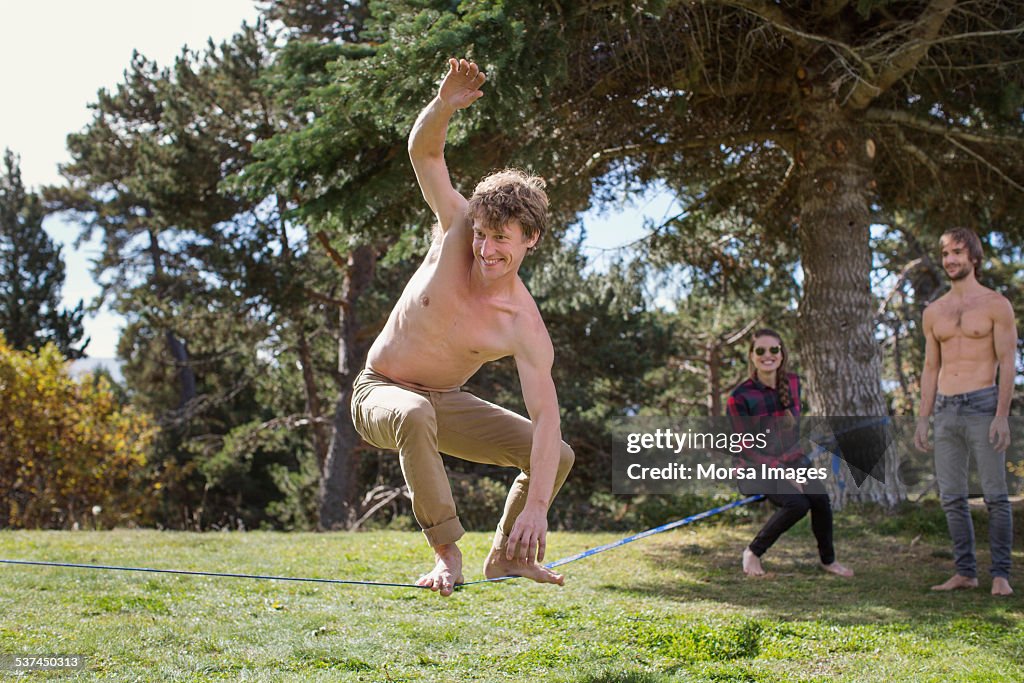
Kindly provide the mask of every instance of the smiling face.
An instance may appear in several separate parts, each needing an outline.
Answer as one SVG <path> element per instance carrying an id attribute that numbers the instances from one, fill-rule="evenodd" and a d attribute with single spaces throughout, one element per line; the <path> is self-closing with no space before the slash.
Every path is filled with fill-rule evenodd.
<path id="1" fill-rule="evenodd" d="M 750 363 L 759 376 L 772 376 L 785 364 L 786 352 L 781 340 L 773 335 L 764 334 L 754 337 L 749 354 Z"/>
<path id="2" fill-rule="evenodd" d="M 975 264 L 972 259 L 968 245 L 964 242 L 947 235 L 942 237 L 940 245 L 943 268 L 952 281 L 960 281 L 975 273 Z"/>
<path id="3" fill-rule="evenodd" d="M 467 212 L 473 222 L 474 228 L 481 226 L 503 226 L 515 221 L 523 234 L 536 243 L 546 231 L 548 200 L 544 191 L 545 181 L 539 177 L 530 175 L 518 169 L 505 169 L 486 176 L 476 187 L 467 205 Z"/>
<path id="4" fill-rule="evenodd" d="M 517 272 L 528 250 L 537 243 L 539 235 L 528 238 L 524 238 L 522 228 L 518 221 L 513 220 L 499 227 L 484 227 L 477 219 L 473 226 L 473 249 L 475 266 L 485 281 L 491 281 Z"/>

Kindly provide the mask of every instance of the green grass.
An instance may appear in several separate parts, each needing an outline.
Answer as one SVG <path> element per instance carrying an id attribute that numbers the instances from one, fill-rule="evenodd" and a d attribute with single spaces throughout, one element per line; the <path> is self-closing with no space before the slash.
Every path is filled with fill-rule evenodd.
<path id="1" fill-rule="evenodd" d="M 991 597 L 986 576 L 979 591 L 935 595 L 927 587 L 948 577 L 951 567 L 946 539 L 932 533 L 916 533 L 920 518 L 903 528 L 892 519 L 849 512 L 836 516 L 839 558 L 858 572 L 847 582 L 819 571 L 806 520 L 788 534 L 764 558 L 773 578 L 749 581 L 739 572 L 738 555 L 756 527 L 757 519 L 725 524 L 704 523 L 650 538 L 564 567 L 568 584 L 562 588 L 519 582 L 468 587 L 448 599 L 420 590 L 0 565 L 0 655 L 85 654 L 90 669 L 77 673 L 32 673 L 30 679 L 181 681 L 233 680 L 258 681 L 549 681 L 568 683 L 652 683 L 666 681 L 1024 681 L 1024 590 L 1006 600 Z M 0 532 L 0 558 L 352 579 L 408 581 L 428 565 L 429 551 L 418 533 L 379 532 L 361 534 L 108 532 L 6 532 Z M 553 533 L 549 541 L 551 560 L 617 538 L 611 534 Z M 473 533 L 463 540 L 468 580 L 478 578 L 490 535 Z"/>

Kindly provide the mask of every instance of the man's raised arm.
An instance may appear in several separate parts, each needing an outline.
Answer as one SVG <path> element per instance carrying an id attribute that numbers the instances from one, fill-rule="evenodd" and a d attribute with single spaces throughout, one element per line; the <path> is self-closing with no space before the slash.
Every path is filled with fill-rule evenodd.
<path id="1" fill-rule="evenodd" d="M 448 125 L 454 112 L 469 106 L 483 95 L 480 86 L 485 82 L 485 75 L 474 62 L 451 58 L 449 62 L 450 70 L 442 82 L 438 94 L 419 115 L 410 134 L 408 146 L 410 157 L 420 188 L 427 203 L 438 218 L 441 230 L 446 231 L 465 208 L 466 200 L 453 188 L 443 154 Z"/>

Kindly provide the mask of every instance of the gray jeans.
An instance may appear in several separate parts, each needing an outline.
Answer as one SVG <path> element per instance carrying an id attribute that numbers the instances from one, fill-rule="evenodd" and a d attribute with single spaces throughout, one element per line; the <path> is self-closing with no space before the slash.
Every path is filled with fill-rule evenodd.
<path id="1" fill-rule="evenodd" d="M 934 414 L 935 467 L 940 496 L 953 545 L 954 558 L 957 574 L 972 578 L 977 576 L 974 529 L 968 505 L 968 478 L 970 455 L 977 461 L 984 501 L 988 510 L 992 576 L 1008 578 L 1011 564 L 1012 514 L 1007 494 L 1005 452 L 995 452 L 989 440 L 989 428 L 997 407 L 998 387 L 992 387 L 954 396 L 937 395 Z"/>

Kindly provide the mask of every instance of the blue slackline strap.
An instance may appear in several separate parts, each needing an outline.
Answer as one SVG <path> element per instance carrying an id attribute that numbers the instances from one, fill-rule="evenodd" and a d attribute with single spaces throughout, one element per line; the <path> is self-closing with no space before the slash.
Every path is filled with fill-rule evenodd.
<path id="1" fill-rule="evenodd" d="M 368 581 L 313 578 L 249 574 L 228 573 L 132 567 L 36 561 L 0 559 L 0 563 L 18 565 L 28 565 L 75 568 L 172 574 L 183 575 L 255 579 L 356 585 L 398 587 L 425 588 L 414 584 Z"/>
<path id="2" fill-rule="evenodd" d="M 672 522 L 662 525 L 604 545 L 598 546 L 544 565 L 550 569 L 595 555 L 653 535 L 693 523 L 737 507 L 761 500 L 766 497 L 761 494 L 757 494 Z M 469 582 L 462 584 L 456 587 L 485 583 L 497 582 L 522 577 L 514 576 L 506 576 Z"/>
<path id="3" fill-rule="evenodd" d="M 0 559 L 0 564 L 56 567 L 171 574 L 181 575 L 305 582 L 368 586 L 401 587 L 424 589 L 429 587 L 406 583 L 281 576 L 149 568 L 23 560 Z M 632 535 L 614 542 L 586 550 L 576 554 L 547 564 L 546 568 L 552 568 L 582 559 L 626 544 L 646 537 L 695 522 L 736 507 L 763 499 L 764 495 L 755 495 Z M 456 589 L 471 585 L 498 582 L 522 577 L 507 576 L 469 582 L 457 585 Z"/>

